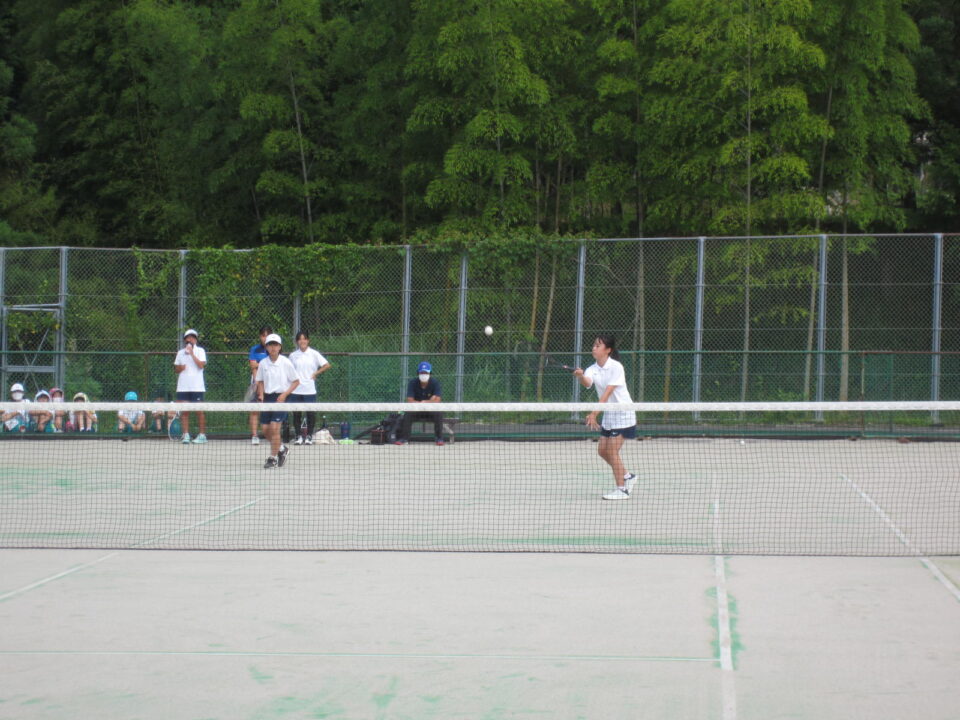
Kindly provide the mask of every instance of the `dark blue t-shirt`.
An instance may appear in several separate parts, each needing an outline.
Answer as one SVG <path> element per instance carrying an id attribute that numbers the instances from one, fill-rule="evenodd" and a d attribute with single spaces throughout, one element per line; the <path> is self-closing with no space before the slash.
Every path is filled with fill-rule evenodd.
<path id="1" fill-rule="evenodd" d="M 440 382 L 431 377 L 424 388 L 418 378 L 414 378 L 408 382 L 406 397 L 411 397 L 417 401 L 428 400 L 435 396 L 442 396 Z"/>

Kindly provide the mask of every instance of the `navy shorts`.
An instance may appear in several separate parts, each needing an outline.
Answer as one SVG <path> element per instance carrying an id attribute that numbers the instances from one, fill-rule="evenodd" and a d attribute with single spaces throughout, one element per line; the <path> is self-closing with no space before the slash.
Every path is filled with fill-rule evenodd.
<path id="1" fill-rule="evenodd" d="M 274 422 L 278 423 L 282 423 L 286 421 L 288 413 L 284 411 L 264 411 L 259 413 L 260 417 L 260 422 L 262 425 L 269 424 Z M 273 403 L 278 401 L 280 393 L 266 393 L 262 402 L 267 403 Z M 289 395 L 286 401 L 289 401 Z"/>
<path id="2" fill-rule="evenodd" d="M 637 434 L 636 431 L 636 425 L 627 427 L 614 429 L 607 429 L 601 428 L 601 437 L 622 437 L 625 439 L 636 439 Z"/>
<path id="3" fill-rule="evenodd" d="M 204 397 L 204 391 L 186 391 L 182 392 L 178 391 L 176 394 L 176 400 L 179 402 L 202 402 Z"/>

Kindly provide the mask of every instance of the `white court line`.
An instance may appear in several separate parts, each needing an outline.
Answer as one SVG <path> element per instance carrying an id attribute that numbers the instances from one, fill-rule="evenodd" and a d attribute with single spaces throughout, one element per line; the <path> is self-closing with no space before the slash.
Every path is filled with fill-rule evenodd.
<path id="1" fill-rule="evenodd" d="M 21 594 L 25 593 L 49 583 L 98 564 L 119 554 L 120 551 L 114 551 L 92 561 L 82 564 L 19 588 L 0 595 L 0 602 Z M 246 508 L 264 499 L 265 495 L 261 497 L 184 528 L 157 536 L 148 540 L 129 546 L 125 549 L 136 549 L 188 531 L 215 521 L 233 513 Z"/>
<path id="2" fill-rule="evenodd" d="M 625 656 L 621 655 L 536 655 L 473 653 L 417 653 L 355 652 L 263 651 L 196 651 L 124 650 L 113 651 L 105 650 L 0 650 L 0 656 L 52 655 L 65 656 L 75 655 L 86 656 L 202 656 L 225 657 L 292 657 L 367 658 L 428 659 L 500 660 L 539 661 L 666 662 L 716 663 L 716 657 Z"/>
<path id="3" fill-rule="evenodd" d="M 126 549 L 134 549 L 139 548 L 202 526 L 218 520 L 229 515 L 251 506 L 264 499 L 264 495 L 245 504 L 236 507 L 182 529 L 166 533 L 130 546 Z"/>
<path id="4" fill-rule="evenodd" d="M 903 545 L 908 548 L 933 575 L 956 599 L 960 602 L 960 589 L 944 575 L 937 565 L 927 557 L 921 554 L 911 541 L 895 524 L 886 512 L 866 493 L 852 480 L 845 474 L 841 472 L 840 477 L 844 480 L 867 502 L 884 522 L 894 533 Z"/>
<path id="5" fill-rule="evenodd" d="M 720 502 L 718 497 L 714 502 L 714 537 L 715 549 L 718 554 L 714 555 L 714 566 L 716 581 L 717 605 L 717 619 L 719 658 L 721 670 L 722 716 L 724 720 L 736 720 L 737 715 L 732 648 L 732 635 L 730 617 L 729 600 L 726 587 L 725 566 L 725 557 L 719 553 L 723 551 L 719 520 Z"/>
<path id="6" fill-rule="evenodd" d="M 69 575 L 73 573 L 90 567 L 108 559 L 118 554 L 118 552 L 114 552 L 87 563 L 73 567 L 69 569 L 9 592 L 0 595 L 0 601 L 22 594 Z"/>

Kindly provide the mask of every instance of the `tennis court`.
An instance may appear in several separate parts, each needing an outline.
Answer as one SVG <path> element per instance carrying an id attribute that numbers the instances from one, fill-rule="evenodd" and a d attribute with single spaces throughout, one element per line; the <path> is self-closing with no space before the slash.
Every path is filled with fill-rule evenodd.
<path id="1" fill-rule="evenodd" d="M 511 428 L 439 447 L 425 441 L 400 447 L 362 443 L 295 447 L 280 470 L 263 469 L 266 448 L 212 433 L 209 444 L 184 446 L 162 438 L 0 439 L 0 653 L 6 671 L 0 693 L 1 718 L 718 718 L 957 718 L 960 714 L 960 486 L 960 446 L 942 426 L 928 442 L 889 437 L 788 436 L 727 427 L 712 436 L 664 433 L 623 445 L 623 458 L 642 478 L 628 502 L 602 501 L 612 482 L 591 440 L 539 428 L 523 439 Z"/>
<path id="2" fill-rule="evenodd" d="M 287 466 L 275 474 L 262 470 L 264 450 L 235 439 L 188 447 L 158 439 L 42 441 L 13 440 L 0 443 L 5 462 L 0 474 L 4 501 L 0 506 L 0 541 L 5 546 L 205 549 L 346 550 L 556 551 L 755 554 L 896 555 L 957 553 L 960 546 L 960 494 L 955 473 L 960 464 L 960 442 L 901 443 L 893 439 L 817 440 L 660 437 L 625 445 L 623 459 L 642 473 L 635 500 L 613 506 L 597 500 L 613 484 L 589 440 L 460 442 L 442 447 L 416 443 L 402 447 L 361 444 L 293 448 Z"/>
<path id="3" fill-rule="evenodd" d="M 353 553 L 8 550 L 0 552 L 4 675 L 0 718 L 526 718 L 957 718 L 960 699 L 956 679 L 960 670 L 960 565 L 955 557 L 935 560 L 953 585 L 952 590 L 915 558 L 797 558 L 623 555 L 601 554 Z"/>

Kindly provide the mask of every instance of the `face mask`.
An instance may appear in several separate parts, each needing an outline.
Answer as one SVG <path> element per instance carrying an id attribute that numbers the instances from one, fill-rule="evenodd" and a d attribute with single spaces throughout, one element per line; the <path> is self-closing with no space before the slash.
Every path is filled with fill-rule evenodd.
<path id="1" fill-rule="evenodd" d="M 430 375 L 426 373 L 419 373 L 418 377 L 420 381 L 425 383 L 425 382 L 429 381 L 430 377 Z"/>
<path id="2" fill-rule="evenodd" d="M 12 398 L 14 401 L 18 401 L 22 400 L 23 396 L 22 392 L 17 391 L 12 393 Z"/>
<path id="3" fill-rule="evenodd" d="M 65 400 L 61 397 L 56 397 L 52 399 L 54 403 L 55 402 L 62 402 Z"/>

